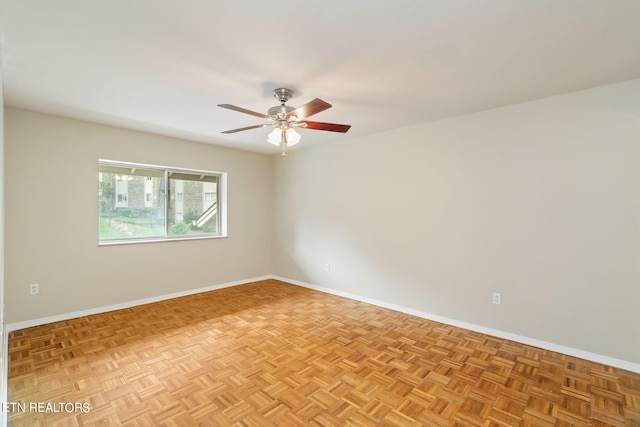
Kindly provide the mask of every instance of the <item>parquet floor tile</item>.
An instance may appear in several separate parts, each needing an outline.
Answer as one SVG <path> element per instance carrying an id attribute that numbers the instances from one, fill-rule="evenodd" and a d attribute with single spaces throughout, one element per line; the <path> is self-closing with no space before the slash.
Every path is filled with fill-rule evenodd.
<path id="1" fill-rule="evenodd" d="M 10 426 L 461 426 L 476 427 L 503 426 L 617 426 L 640 427 L 640 375 L 486 335 L 438 323 L 273 280 L 269 280 L 11 332 L 9 339 L 8 400 L 25 405 L 26 410 L 8 413 Z M 36 404 L 62 405 L 59 410 L 29 410 Z"/>

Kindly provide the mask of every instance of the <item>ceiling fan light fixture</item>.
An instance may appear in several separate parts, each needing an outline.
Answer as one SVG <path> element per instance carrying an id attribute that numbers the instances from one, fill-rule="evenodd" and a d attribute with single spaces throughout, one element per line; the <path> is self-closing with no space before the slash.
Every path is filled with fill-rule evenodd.
<path id="1" fill-rule="evenodd" d="M 301 135 L 296 132 L 293 128 L 289 127 L 283 132 L 283 129 L 277 126 L 268 136 L 267 141 L 272 144 L 276 146 L 280 146 L 283 140 L 283 133 L 286 141 L 287 146 L 292 146 L 297 144 L 301 140 Z"/>

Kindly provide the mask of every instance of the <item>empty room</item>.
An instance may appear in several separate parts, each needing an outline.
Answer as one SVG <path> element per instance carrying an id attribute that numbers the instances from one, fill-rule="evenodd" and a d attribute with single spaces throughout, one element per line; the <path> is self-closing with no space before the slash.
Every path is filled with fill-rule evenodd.
<path id="1" fill-rule="evenodd" d="M 0 0 L 0 307 L 1 331 L 0 426 L 640 426 L 640 2 L 633 0 L 322 1 L 44 1 Z"/>

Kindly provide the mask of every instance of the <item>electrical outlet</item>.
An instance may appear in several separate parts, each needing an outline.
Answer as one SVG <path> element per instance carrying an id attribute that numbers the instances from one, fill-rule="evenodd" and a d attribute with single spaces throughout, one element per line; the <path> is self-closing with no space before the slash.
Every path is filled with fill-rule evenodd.
<path id="1" fill-rule="evenodd" d="M 331 267 L 329 263 L 325 264 L 324 268 L 325 272 L 329 272 L 331 271 Z"/>
<path id="2" fill-rule="evenodd" d="M 494 292 L 492 295 L 492 300 L 493 304 L 501 304 L 501 294 L 497 292 Z"/>
<path id="3" fill-rule="evenodd" d="M 35 295 L 39 293 L 39 284 L 35 283 L 29 285 L 29 291 L 30 295 Z"/>

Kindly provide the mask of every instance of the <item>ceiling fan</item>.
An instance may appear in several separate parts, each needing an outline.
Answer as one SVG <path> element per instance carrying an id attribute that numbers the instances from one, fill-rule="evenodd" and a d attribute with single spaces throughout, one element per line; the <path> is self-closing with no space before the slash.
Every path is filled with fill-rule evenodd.
<path id="1" fill-rule="evenodd" d="M 345 133 L 350 129 L 349 125 L 309 121 L 307 118 L 332 107 L 329 103 L 317 98 L 297 108 L 290 107 L 284 104 L 293 96 L 293 91 L 286 88 L 278 88 L 273 91 L 274 96 L 280 101 L 281 105 L 270 108 L 266 115 L 229 104 L 219 104 L 220 107 L 270 120 L 266 123 L 224 131 L 222 131 L 226 134 L 264 127 L 274 127 L 267 140 L 272 144 L 278 146 L 282 145 L 282 155 L 286 156 L 286 147 L 296 145 L 302 137 L 293 129 L 296 127 L 317 130 Z"/>

